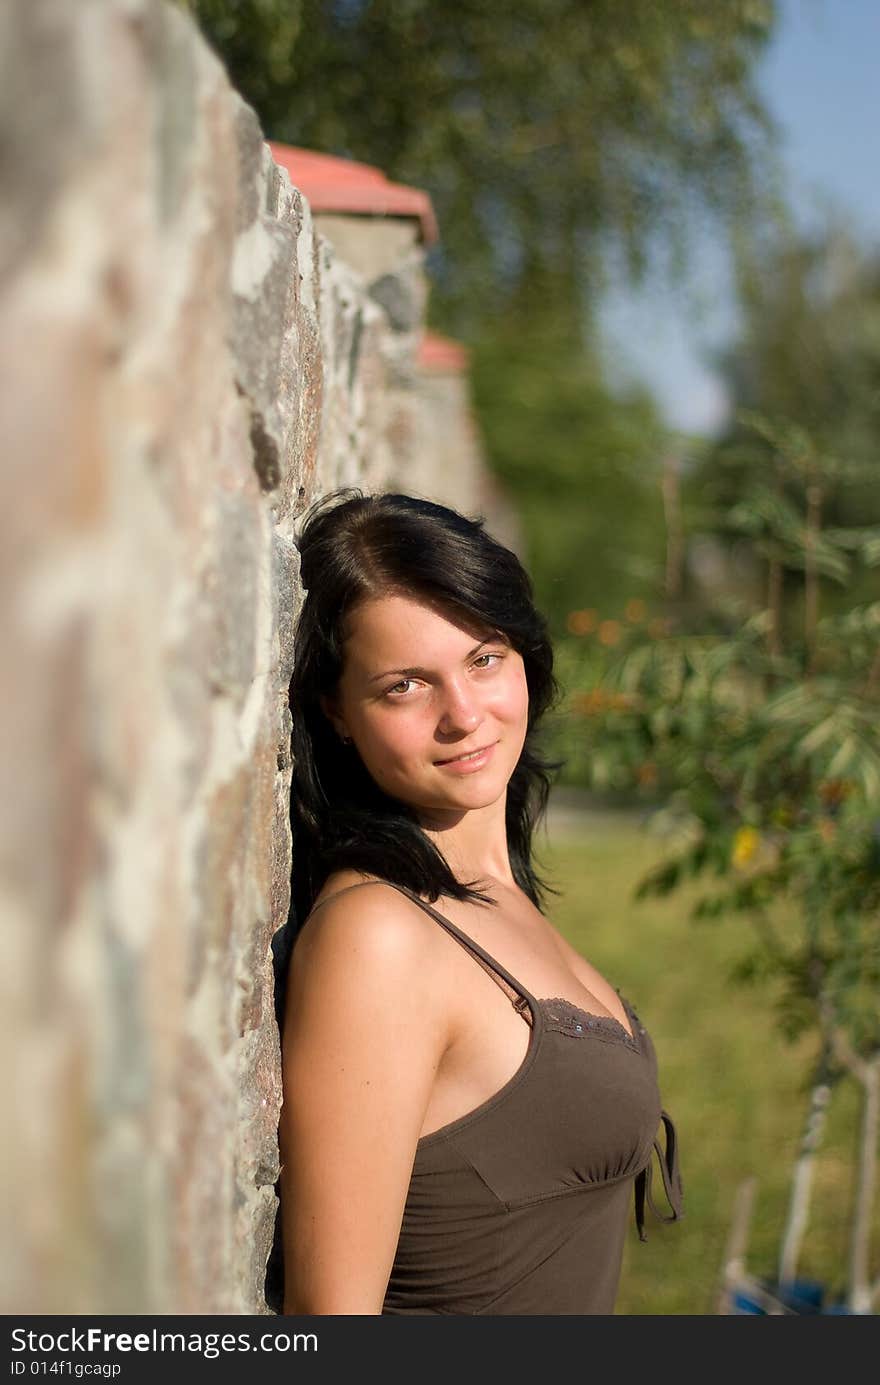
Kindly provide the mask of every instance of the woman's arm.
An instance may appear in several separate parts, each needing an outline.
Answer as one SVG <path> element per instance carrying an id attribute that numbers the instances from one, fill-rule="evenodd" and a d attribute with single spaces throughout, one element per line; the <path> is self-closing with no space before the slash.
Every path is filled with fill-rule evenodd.
<path id="1" fill-rule="evenodd" d="M 285 1314 L 380 1314 L 397 1243 L 416 1147 L 438 1066 L 449 1040 L 448 1003 L 431 962 L 435 935 L 425 914 L 393 888 L 377 881 L 340 892 L 320 906 L 306 923 L 293 949 L 282 1040 L 284 1100 L 281 1117 L 282 1203 L 285 1273 Z"/>

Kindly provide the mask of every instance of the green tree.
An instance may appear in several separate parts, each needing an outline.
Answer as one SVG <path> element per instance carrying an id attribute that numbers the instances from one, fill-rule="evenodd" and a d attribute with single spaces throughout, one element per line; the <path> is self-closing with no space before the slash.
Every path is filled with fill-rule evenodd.
<path id="1" fill-rule="evenodd" d="M 473 347 L 475 407 L 491 462 L 521 512 L 540 598 L 558 631 L 570 611 L 600 606 L 610 614 L 646 592 L 660 566 L 660 460 L 665 451 L 656 414 L 646 396 L 612 397 L 596 364 L 594 309 L 610 251 L 636 275 L 652 255 L 673 270 L 685 264 L 689 227 L 708 215 L 732 235 L 761 218 L 772 203 L 771 127 L 753 86 L 753 68 L 775 25 L 773 0 L 679 0 L 672 6 L 649 0 L 517 0 L 502 7 L 477 0 L 189 0 L 199 22 L 270 137 L 374 163 L 392 177 L 428 189 L 437 211 L 442 243 L 432 254 L 431 320 Z"/>
<path id="2" fill-rule="evenodd" d="M 470 339 L 507 302 L 531 291 L 574 322 L 588 308 L 598 266 L 609 243 L 626 251 L 634 271 L 643 263 L 647 246 L 674 245 L 683 257 L 682 229 L 696 212 L 711 211 L 724 225 L 743 224 L 764 198 L 769 123 L 752 83 L 753 67 L 775 23 L 774 0 L 678 0 L 674 6 L 647 0 L 520 0 L 501 6 L 467 0 L 188 0 L 204 32 L 227 64 L 233 82 L 255 108 L 269 137 L 379 164 L 390 176 L 427 188 L 435 204 L 442 233 L 432 306 L 439 324 Z"/>
<path id="3" fill-rule="evenodd" d="M 767 606 L 780 633 L 786 620 L 798 626 L 805 618 L 804 603 L 820 598 L 829 609 L 869 599 L 876 587 L 876 573 L 852 562 L 880 519 L 880 469 L 876 443 L 880 430 L 880 254 L 865 250 L 844 226 L 834 221 L 812 234 L 781 237 L 748 267 L 743 280 L 741 333 L 718 362 L 733 404 L 730 427 L 705 452 L 687 477 L 686 492 L 692 530 L 713 535 L 727 550 L 746 539 L 761 562 L 769 558 Z M 805 552 L 800 540 L 798 497 L 813 456 L 826 459 L 811 487 L 812 519 L 838 547 L 819 546 Z M 772 427 L 754 427 L 759 416 L 775 420 Z M 812 570 L 813 581 L 801 582 L 805 562 Z M 785 456 L 801 458 L 798 468 L 787 466 Z M 745 506 L 738 503 L 746 490 L 751 498 Z"/>
<path id="4" fill-rule="evenodd" d="M 769 575 L 781 557 L 801 575 L 803 622 L 780 631 L 772 605 L 741 606 L 738 629 L 728 632 L 679 630 L 655 618 L 627 628 L 621 641 L 608 649 L 590 631 L 559 648 L 569 714 L 558 730 L 570 772 L 592 786 L 643 795 L 656 809 L 654 825 L 667 833 L 671 854 L 638 884 L 637 895 L 670 892 L 691 876 L 713 880 L 695 908 L 695 918 L 745 917 L 755 925 L 754 944 L 736 974 L 740 981 L 772 980 L 777 990 L 781 1033 L 791 1040 L 808 1031 L 818 1040 L 802 1149 L 794 1174 L 789 1221 L 780 1256 L 779 1281 L 792 1281 L 809 1199 L 812 1168 L 831 1089 L 845 1078 L 862 1084 L 863 1112 L 851 1238 L 848 1300 L 851 1311 L 868 1312 L 880 1291 L 880 1279 L 870 1280 L 869 1257 L 880 1110 L 880 604 L 852 600 L 854 573 L 880 566 L 880 526 L 824 529 L 815 496 L 847 480 L 839 458 L 826 456 L 806 430 L 754 416 L 751 426 L 770 442 L 789 495 L 784 504 L 768 507 L 768 490 L 759 472 L 737 502 L 741 530 Z M 834 574 L 846 590 L 847 604 L 834 612 L 823 612 L 817 580 L 820 569 Z"/>
<path id="5" fill-rule="evenodd" d="M 564 634 L 571 620 L 583 619 L 585 610 L 622 618 L 628 602 L 653 597 L 663 561 L 663 521 L 659 473 L 665 433 L 650 396 L 637 390 L 621 397 L 611 394 L 593 357 L 569 350 L 540 318 L 515 322 L 496 323 L 496 335 L 485 334 L 472 354 L 471 383 L 490 463 L 527 518 L 528 565 L 540 607 L 547 613 L 554 636 Z"/>

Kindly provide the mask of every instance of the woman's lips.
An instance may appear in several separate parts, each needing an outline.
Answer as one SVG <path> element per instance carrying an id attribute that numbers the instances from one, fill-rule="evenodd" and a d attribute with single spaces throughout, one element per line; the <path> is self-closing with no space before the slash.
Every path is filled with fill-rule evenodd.
<path id="1" fill-rule="evenodd" d="M 438 766 L 459 773 L 469 773 L 481 769 L 490 759 L 497 742 L 469 754 L 444 761 L 437 761 Z"/>

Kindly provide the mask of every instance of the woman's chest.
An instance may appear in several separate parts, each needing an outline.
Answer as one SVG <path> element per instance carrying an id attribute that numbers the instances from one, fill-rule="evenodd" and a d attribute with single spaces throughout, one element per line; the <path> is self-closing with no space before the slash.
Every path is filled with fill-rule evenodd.
<path id="1" fill-rule="evenodd" d="M 592 1014 L 614 1018 L 625 1028 L 630 1028 L 626 1013 L 618 992 L 601 971 L 568 944 L 557 929 L 526 900 L 520 906 L 503 908 L 486 919 L 476 918 L 468 907 L 456 912 L 449 906 L 445 911 L 450 920 L 506 970 L 520 988 L 537 997 L 561 997 Z M 515 999 L 518 992 L 481 959 L 448 936 L 444 939 L 446 956 L 451 969 L 451 990 L 457 1001 L 456 1009 L 466 1029 L 468 1018 L 483 1009 L 491 984 Z M 487 1037 L 474 1026 L 476 1040 L 481 1046 Z"/>
<path id="2" fill-rule="evenodd" d="M 543 999 L 536 1000 L 528 1048 L 521 1065 L 505 1085 L 483 1103 L 420 1144 L 415 1173 L 439 1174 L 443 1168 L 469 1168 L 497 1200 L 511 1207 L 612 1184 L 634 1176 L 649 1160 L 661 1114 L 655 1054 L 650 1038 L 632 1007 L 627 1010 L 635 1038 L 612 1020 L 593 1021 L 578 1008 Z"/>

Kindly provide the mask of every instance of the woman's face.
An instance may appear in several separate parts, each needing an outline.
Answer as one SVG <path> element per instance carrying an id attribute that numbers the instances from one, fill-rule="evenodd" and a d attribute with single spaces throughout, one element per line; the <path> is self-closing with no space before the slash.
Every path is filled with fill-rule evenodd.
<path id="1" fill-rule="evenodd" d="M 348 734 L 370 775 L 386 793 L 419 809 L 460 811 L 489 805 L 503 794 L 519 758 L 527 731 L 528 691 L 523 660 L 500 633 L 463 626 L 454 614 L 398 594 L 363 601 L 351 614 L 344 646 L 344 668 L 335 699 L 321 698 L 322 707 L 340 734 Z M 475 759 L 460 759 L 474 750 L 486 751 Z"/>

